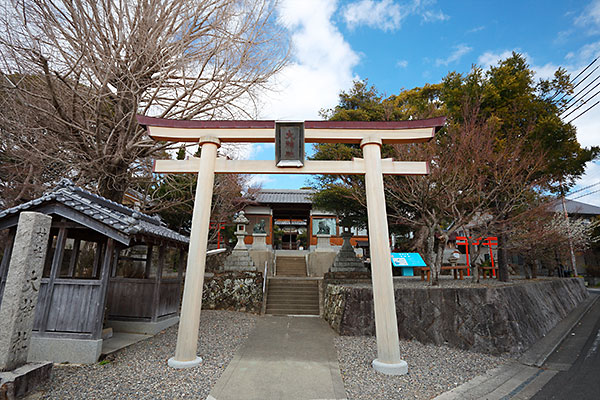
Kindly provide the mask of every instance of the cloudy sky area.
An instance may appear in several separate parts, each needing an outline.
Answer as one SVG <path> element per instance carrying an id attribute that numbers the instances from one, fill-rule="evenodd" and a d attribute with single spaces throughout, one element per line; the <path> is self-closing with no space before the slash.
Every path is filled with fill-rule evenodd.
<path id="1" fill-rule="evenodd" d="M 335 107 L 341 90 L 349 90 L 354 79 L 367 79 L 386 95 L 396 94 L 401 90 L 438 82 L 450 71 L 468 72 L 473 64 L 488 68 L 515 51 L 525 55 L 537 78 L 549 78 L 559 66 L 565 68 L 573 77 L 600 54 L 600 0 L 527 1 L 511 0 L 488 2 L 465 0 L 458 2 L 438 2 L 434 0 L 362 0 L 348 1 L 326 0 L 281 0 L 279 20 L 291 32 L 294 48 L 292 62 L 274 83 L 277 91 L 265 97 L 261 118 L 270 119 L 301 120 L 320 119 L 319 110 Z M 600 145 L 600 105 L 573 122 L 578 130 L 578 139 L 583 146 Z M 260 176 L 255 179 L 266 188 L 299 188 L 307 182 L 308 176 Z M 579 183 L 578 188 L 600 182 L 600 163 L 588 166 L 586 175 Z M 249 153 L 252 159 L 274 159 L 273 145 L 255 145 Z M 600 192 L 582 197 L 577 200 L 600 205 Z M 597 101 L 592 100 L 580 112 Z M 584 191 L 571 197 L 588 193 Z"/>

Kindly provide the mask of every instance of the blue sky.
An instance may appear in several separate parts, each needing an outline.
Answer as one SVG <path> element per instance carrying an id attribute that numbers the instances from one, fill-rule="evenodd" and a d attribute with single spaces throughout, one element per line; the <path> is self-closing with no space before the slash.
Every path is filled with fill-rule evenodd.
<path id="1" fill-rule="evenodd" d="M 350 89 L 353 80 L 366 78 L 382 92 L 389 95 L 427 83 L 438 83 L 449 71 L 468 72 L 473 63 L 486 68 L 515 51 L 524 54 L 537 77 L 548 78 L 561 65 L 574 76 L 600 54 L 600 0 L 576 1 L 493 1 L 375 0 L 337 1 L 333 0 L 282 0 L 279 9 L 278 21 L 290 31 L 294 48 L 290 65 L 273 82 L 274 91 L 264 96 L 260 118 L 298 120 L 319 119 L 318 110 L 335 106 L 340 91 Z M 600 105 L 575 121 L 580 143 L 587 146 L 600 144 Z M 308 176 L 271 176 L 254 176 L 253 181 L 265 188 L 298 188 L 306 184 Z M 274 159 L 273 145 L 251 145 L 244 154 L 245 159 Z M 600 181 L 600 164 L 590 164 L 578 187 L 586 186 Z M 577 200 L 600 205 L 600 192 L 583 197 Z"/>

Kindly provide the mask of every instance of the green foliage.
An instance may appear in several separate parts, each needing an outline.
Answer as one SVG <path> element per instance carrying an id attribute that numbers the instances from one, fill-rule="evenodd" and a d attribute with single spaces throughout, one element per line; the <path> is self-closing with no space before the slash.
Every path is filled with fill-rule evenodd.
<path id="1" fill-rule="evenodd" d="M 577 141 L 575 127 L 560 120 L 559 111 L 562 100 L 553 99 L 554 92 L 571 93 L 573 88 L 565 69 L 558 69 L 553 78 L 535 82 L 533 72 L 522 55 L 514 53 L 486 71 L 474 65 L 468 74 L 450 72 L 441 83 L 405 90 L 386 98 L 366 81 L 359 81 L 347 92 L 341 93 L 338 106 L 321 114 L 332 120 L 357 120 L 366 121 L 423 119 L 445 115 L 448 123 L 430 144 L 402 146 L 402 152 L 388 145 L 382 148 L 382 157 L 398 157 L 404 160 L 429 159 L 436 173 L 427 178 L 413 180 L 411 188 L 416 191 L 411 203 L 392 192 L 406 190 L 404 177 L 385 177 L 388 215 L 400 216 L 402 221 L 415 221 L 417 246 L 424 246 L 422 236 L 432 237 L 444 234 L 439 225 L 452 226 L 459 213 L 466 219 L 470 214 L 456 209 L 478 210 L 495 215 L 499 225 L 511 215 L 526 210 L 528 198 L 536 195 L 530 189 L 560 191 L 567 190 L 584 171 L 586 163 L 598 156 L 600 147 L 582 148 Z M 314 198 L 318 207 L 334 211 L 347 220 L 343 224 L 350 225 L 366 220 L 364 193 L 364 178 L 360 176 L 318 176 L 314 182 L 318 192 Z M 318 160 L 349 160 L 363 155 L 358 146 L 341 144 L 318 144 L 312 158 Z M 441 189 L 447 182 L 453 193 L 460 193 L 460 199 L 443 198 Z M 487 146 L 485 153 L 478 144 L 477 137 L 482 137 L 481 146 Z M 443 203 L 454 201 L 451 211 Z M 494 198 L 483 196 L 492 190 Z M 504 182 L 509 176 L 512 188 Z M 465 195 L 465 190 L 472 190 L 471 195 Z M 460 141 L 467 136 L 466 145 Z M 463 169 L 455 165 L 470 166 Z"/>
<path id="2" fill-rule="evenodd" d="M 573 185 L 574 181 L 583 174 L 586 163 L 598 156 L 600 147 L 582 148 L 577 141 L 575 126 L 562 122 L 558 112 L 560 104 L 551 100 L 550 94 L 555 92 L 568 93 L 572 92 L 572 84 L 564 69 L 557 70 L 553 79 L 534 82 L 533 73 L 522 54 L 513 53 L 511 57 L 501 61 L 484 73 L 479 67 L 474 67 L 468 74 L 464 75 L 452 72 L 443 79 L 440 99 L 445 105 L 449 124 L 464 124 L 465 109 L 477 109 L 478 116 L 495 128 L 498 146 L 504 146 L 507 141 L 523 140 L 530 149 L 544 153 L 546 162 L 542 172 L 547 178 L 548 188 L 554 191 L 562 191 Z"/>
<path id="3" fill-rule="evenodd" d="M 337 213 L 341 220 L 341 225 L 345 227 L 366 227 L 367 223 L 367 215 L 366 210 L 355 198 L 355 191 L 359 187 L 348 187 L 340 185 L 330 184 L 332 185 L 323 186 L 321 191 L 317 192 L 313 197 L 313 206 L 316 208 L 332 211 Z"/>

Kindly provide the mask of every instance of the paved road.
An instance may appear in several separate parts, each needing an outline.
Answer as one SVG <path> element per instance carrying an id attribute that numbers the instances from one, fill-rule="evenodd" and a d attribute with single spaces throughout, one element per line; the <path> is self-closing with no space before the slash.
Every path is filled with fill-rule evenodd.
<path id="1" fill-rule="evenodd" d="M 596 400 L 600 399 L 600 300 L 590 309 L 566 339 L 548 359 L 542 368 L 559 371 L 532 399 L 538 400 L 555 399 L 583 400 L 590 399 Z"/>

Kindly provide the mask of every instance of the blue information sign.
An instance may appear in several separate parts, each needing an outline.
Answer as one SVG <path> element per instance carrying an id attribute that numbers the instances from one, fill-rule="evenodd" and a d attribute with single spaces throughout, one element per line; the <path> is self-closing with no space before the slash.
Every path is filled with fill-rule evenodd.
<path id="1" fill-rule="evenodd" d="M 416 267 L 427 266 L 419 253 L 391 253 L 392 265 L 396 267 Z"/>
<path id="2" fill-rule="evenodd" d="M 414 276 L 413 267 L 421 267 L 426 265 L 420 254 L 416 253 L 391 253 L 391 259 L 393 267 L 400 267 L 402 272 L 402 276 Z"/>

